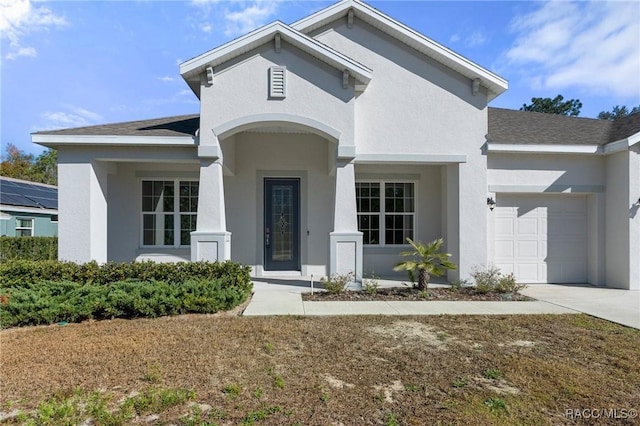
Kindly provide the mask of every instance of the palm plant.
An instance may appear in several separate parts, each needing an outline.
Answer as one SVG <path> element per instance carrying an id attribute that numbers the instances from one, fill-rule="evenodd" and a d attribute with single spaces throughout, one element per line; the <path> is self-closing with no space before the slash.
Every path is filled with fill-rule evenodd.
<path id="1" fill-rule="evenodd" d="M 448 270 L 453 270 L 457 268 L 453 262 L 449 261 L 450 253 L 443 253 L 439 251 L 444 242 L 442 238 L 438 239 L 426 244 L 419 241 L 415 242 L 407 238 L 408 243 L 412 246 L 413 250 L 401 252 L 399 255 L 412 258 L 398 263 L 394 268 L 395 271 L 407 271 L 413 285 L 415 282 L 415 275 L 418 274 L 418 281 L 417 288 L 422 291 L 426 290 L 431 276 L 441 276 Z"/>

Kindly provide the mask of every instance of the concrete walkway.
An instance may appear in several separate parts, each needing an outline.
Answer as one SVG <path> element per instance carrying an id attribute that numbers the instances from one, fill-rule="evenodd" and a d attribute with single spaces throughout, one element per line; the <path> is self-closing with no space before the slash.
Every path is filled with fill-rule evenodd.
<path id="1" fill-rule="evenodd" d="M 526 287 L 523 294 L 552 304 L 574 310 L 634 328 L 640 329 L 640 290 L 624 290 L 583 285 L 534 284 Z"/>
<path id="2" fill-rule="evenodd" d="M 432 301 L 428 302 L 412 301 L 346 301 L 342 302 L 330 301 L 325 302 L 311 301 L 302 301 L 301 292 L 310 292 L 310 281 L 303 279 L 254 279 L 254 296 L 242 315 L 251 316 L 293 315 L 318 316 L 347 315 L 436 315 L 447 314 L 458 315 L 462 314 L 475 315 L 545 314 L 554 314 L 577 313 L 576 310 L 546 301 L 516 302 Z M 380 287 L 398 286 L 403 284 L 396 281 L 380 281 Z"/>

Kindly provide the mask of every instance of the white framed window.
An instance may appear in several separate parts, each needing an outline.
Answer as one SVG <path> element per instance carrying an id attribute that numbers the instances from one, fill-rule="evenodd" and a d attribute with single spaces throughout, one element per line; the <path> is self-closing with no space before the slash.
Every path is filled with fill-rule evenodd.
<path id="1" fill-rule="evenodd" d="M 356 194 L 358 221 L 358 228 L 363 234 L 363 244 L 368 245 L 407 245 L 406 238 L 414 239 L 415 225 L 415 183 L 411 182 L 367 181 L 365 182 L 356 182 Z"/>
<path id="2" fill-rule="evenodd" d="M 143 246 L 190 246 L 190 233 L 196 229 L 199 181 L 183 179 L 167 179 L 157 180 L 143 179 L 141 183 L 141 217 L 142 229 L 141 242 Z"/>
<path id="3" fill-rule="evenodd" d="M 33 236 L 34 228 L 34 218 L 16 218 L 16 236 L 20 237 L 27 236 Z"/>

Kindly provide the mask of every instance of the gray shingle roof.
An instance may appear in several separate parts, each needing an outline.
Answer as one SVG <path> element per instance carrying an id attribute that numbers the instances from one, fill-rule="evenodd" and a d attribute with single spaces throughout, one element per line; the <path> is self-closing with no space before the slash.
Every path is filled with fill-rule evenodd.
<path id="1" fill-rule="evenodd" d="M 610 140 L 611 142 L 619 140 L 630 136 L 636 133 L 640 132 L 640 112 L 638 112 L 633 114 L 615 121 L 611 134 Z"/>
<path id="2" fill-rule="evenodd" d="M 489 142 L 499 144 L 582 145 L 602 145 L 628 137 L 640 131 L 640 112 L 613 122 L 599 119 L 575 117 L 499 108 L 488 108 L 488 126 Z M 48 131 L 41 131 L 33 134 L 52 135 L 96 135 L 149 136 L 194 136 L 199 126 L 199 115 L 193 114 L 127 122 Z"/>
<path id="3" fill-rule="evenodd" d="M 489 142 L 500 144 L 531 144 L 552 145 L 556 144 L 573 145 L 601 145 L 610 141 L 609 137 L 612 126 L 612 122 L 605 120 L 574 117 L 534 112 L 493 108 L 488 108 L 488 114 Z"/>
<path id="4" fill-rule="evenodd" d="M 33 134 L 42 135 L 89 135 L 93 136 L 102 135 L 131 136 L 194 136 L 196 131 L 199 127 L 199 114 L 193 114 L 160 118 L 127 122 L 81 127 L 47 131 L 40 131 Z"/>

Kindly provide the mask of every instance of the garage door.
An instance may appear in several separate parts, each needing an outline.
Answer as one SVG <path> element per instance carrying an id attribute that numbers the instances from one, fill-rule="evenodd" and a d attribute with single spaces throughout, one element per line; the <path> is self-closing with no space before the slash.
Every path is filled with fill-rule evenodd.
<path id="1" fill-rule="evenodd" d="M 553 195 L 498 195 L 495 211 L 495 264 L 505 273 L 513 272 L 519 282 L 530 283 L 587 283 L 587 213 L 585 196 Z"/>

